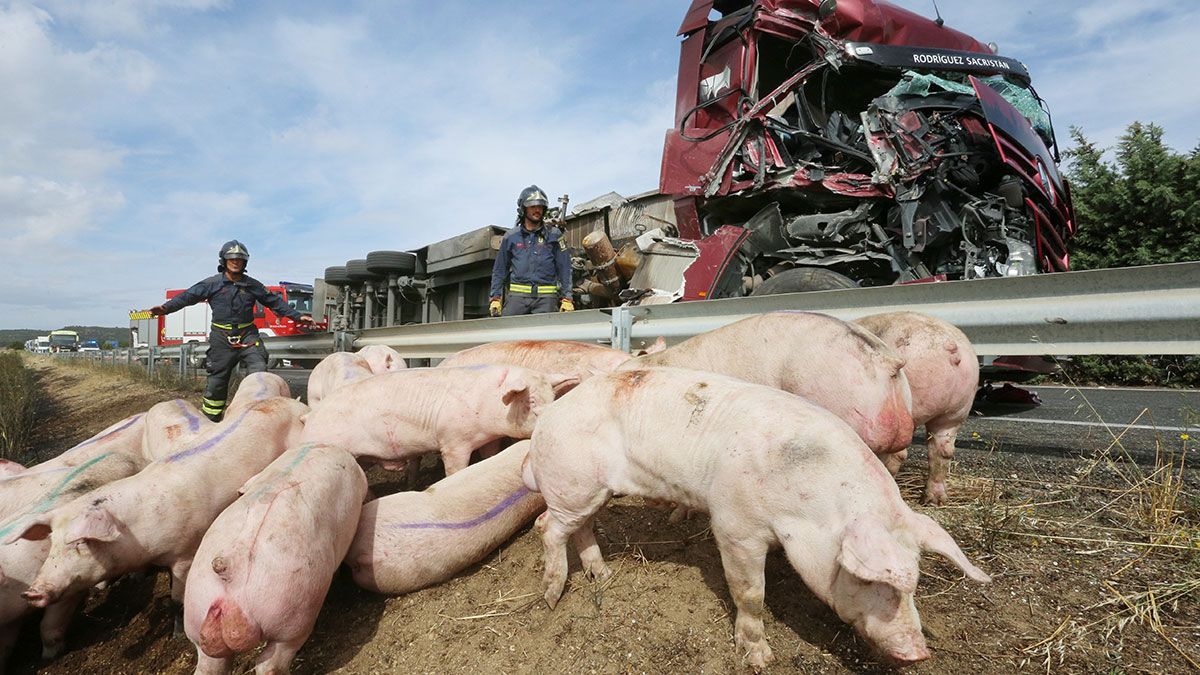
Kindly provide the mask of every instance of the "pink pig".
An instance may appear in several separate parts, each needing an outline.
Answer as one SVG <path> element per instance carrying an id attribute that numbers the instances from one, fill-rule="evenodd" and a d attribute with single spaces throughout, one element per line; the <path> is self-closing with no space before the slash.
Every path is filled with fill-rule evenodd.
<path id="1" fill-rule="evenodd" d="M 142 463 L 120 453 L 110 452 L 95 457 L 79 466 L 54 475 L 54 481 L 20 510 L 0 523 L 0 541 L 24 529 L 31 520 L 61 504 L 65 504 L 107 483 L 137 473 Z M 0 672 L 4 671 L 4 664 L 19 631 L 22 618 L 33 611 L 22 595 L 33 582 L 49 553 L 50 541 L 18 540 L 0 547 Z M 67 626 L 83 596 L 81 592 L 69 595 L 48 606 L 40 623 L 44 659 L 56 657 L 61 651 Z"/>
<path id="2" fill-rule="evenodd" d="M 381 345 L 370 345 L 356 353 L 337 352 L 323 359 L 313 370 L 309 377 L 307 392 L 309 406 L 315 406 L 327 395 L 339 388 L 374 375 L 406 369 L 406 363 L 394 349 Z"/>
<path id="3" fill-rule="evenodd" d="M 0 459 L 0 477 L 15 475 L 24 471 L 26 467 L 16 462 L 8 460 Z"/>
<path id="4" fill-rule="evenodd" d="M 163 458 L 173 453 L 176 449 L 189 442 L 203 431 L 211 427 L 213 423 L 192 404 L 182 399 L 176 399 L 153 405 L 146 413 L 142 443 L 142 452 L 146 462 L 152 462 Z"/>
<path id="5" fill-rule="evenodd" d="M 528 438 L 541 411 L 555 399 L 556 392 L 577 385 L 578 377 L 543 373 L 522 367 L 478 366 L 459 368 L 413 369 L 382 374 L 345 386 L 324 399 L 305 419 L 301 442 L 327 444 L 346 448 L 359 458 L 372 458 L 391 468 L 427 453 L 441 451 L 447 476 L 466 467 L 473 451 L 500 438 Z"/>
<path id="6" fill-rule="evenodd" d="M 783 311 L 753 316 L 694 337 L 661 352 L 633 359 L 620 369 L 666 366 L 710 371 L 797 394 L 829 410 L 850 425 L 876 454 L 885 454 L 908 449 L 913 431 L 909 385 L 902 370 L 904 363 L 886 344 L 863 328 L 821 313 Z"/>
<path id="7" fill-rule="evenodd" d="M 497 455 L 474 464 L 420 492 L 401 492 L 368 502 L 363 508 L 356 535 L 346 559 L 357 583 L 368 590 L 389 594 L 408 593 L 443 581 L 482 559 L 514 534 L 545 507 L 541 494 L 529 491 L 522 481 L 521 469 L 530 441 L 522 440 Z"/>
<path id="8" fill-rule="evenodd" d="M 914 425 L 925 425 L 928 442 L 929 468 L 924 502 L 936 505 L 942 505 L 946 498 L 945 480 L 954 454 L 957 432 L 969 415 L 978 385 L 979 373 L 978 358 L 968 338 L 955 326 L 934 317 L 914 312 L 896 312 L 871 315 L 854 321 L 879 337 L 905 359 L 905 371 L 912 393 L 912 413 Z M 888 469 L 895 473 L 904 455 L 897 453 L 896 460 Z"/>
<path id="9" fill-rule="evenodd" d="M 187 636 L 197 646 L 197 673 L 229 673 L 233 654 L 249 651 L 266 639 L 267 646 L 258 658 L 258 673 L 286 673 L 293 658 L 310 635 L 336 569 L 345 556 L 357 525 L 368 482 L 351 454 L 337 447 L 305 444 L 289 450 L 240 488 L 241 497 L 222 512 L 205 534 L 187 578 L 184 618 Z"/>
<path id="10" fill-rule="evenodd" d="M 441 362 L 438 367 L 459 367 L 484 364 L 493 365 L 515 365 L 543 372 L 563 373 L 578 377 L 582 381 L 597 372 L 609 372 L 630 359 L 630 355 L 625 352 L 605 346 L 565 340 L 520 340 L 491 343 L 457 352 Z"/>
<path id="11" fill-rule="evenodd" d="M 2 539 L 8 543 L 23 538 L 38 541 L 50 536 L 51 546 L 48 558 L 24 596 L 33 605 L 41 608 L 64 596 L 150 565 L 170 568 L 172 576 L 172 599 L 181 600 L 191 558 L 205 531 L 222 510 L 236 499 L 238 487 L 296 442 L 301 428 L 300 417 L 308 407 L 290 398 L 273 398 L 250 404 L 243 412 L 201 432 L 194 440 L 132 476 L 111 483 L 32 518 Z"/>
<path id="12" fill-rule="evenodd" d="M 137 414 L 112 425 L 54 458 L 28 468 L 23 471 L 0 476 L 0 518 L 7 518 L 29 504 L 79 466 L 84 465 L 100 456 L 116 453 L 134 460 L 140 468 L 147 463 L 142 454 L 142 446 L 145 414 Z"/>
<path id="13" fill-rule="evenodd" d="M 222 421 L 226 421 L 238 416 L 249 406 L 259 401 L 277 397 L 291 397 L 289 384 L 281 377 L 271 372 L 258 372 L 247 375 L 238 385 L 237 389 L 229 403 Z"/>
<path id="14" fill-rule="evenodd" d="M 735 644 L 753 668 L 763 668 L 772 658 L 763 630 L 764 569 L 768 549 L 780 546 L 809 589 L 880 652 L 896 663 L 911 663 L 929 657 L 914 602 L 920 550 L 932 550 L 950 559 L 972 578 L 985 583 L 989 578 L 968 561 L 951 537 L 930 518 L 914 513 L 903 501 L 893 479 L 851 427 L 831 413 L 793 394 L 701 371 L 658 368 L 621 371 L 591 378 L 544 412 L 533 435 L 524 473 L 526 485 L 543 493 L 548 508 L 544 523 L 545 599 L 552 608 L 559 601 L 567 576 L 567 539 L 572 538 L 587 574 L 602 579 L 609 575 L 593 533 L 593 518 L 613 494 L 673 501 L 682 507 L 707 511 L 736 609 Z"/>

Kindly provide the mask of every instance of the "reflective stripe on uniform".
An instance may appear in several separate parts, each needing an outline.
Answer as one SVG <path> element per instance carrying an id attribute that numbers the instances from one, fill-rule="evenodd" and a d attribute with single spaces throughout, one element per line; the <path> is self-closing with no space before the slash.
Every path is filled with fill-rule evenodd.
<path id="1" fill-rule="evenodd" d="M 525 293 L 534 294 L 534 286 L 530 285 L 511 283 L 509 287 L 510 292 Z M 535 287 L 538 294 L 557 293 L 558 289 L 557 285 L 539 285 Z"/>
<path id="2" fill-rule="evenodd" d="M 231 324 L 222 324 L 214 322 L 211 325 L 216 328 L 227 330 L 234 330 L 235 328 L 239 330 L 255 325 L 253 322 L 238 324 L 235 326 Z"/>
<path id="3" fill-rule="evenodd" d="M 208 414 L 218 414 L 222 412 L 226 402 L 225 400 L 214 400 L 203 398 L 202 401 L 202 411 Z"/>

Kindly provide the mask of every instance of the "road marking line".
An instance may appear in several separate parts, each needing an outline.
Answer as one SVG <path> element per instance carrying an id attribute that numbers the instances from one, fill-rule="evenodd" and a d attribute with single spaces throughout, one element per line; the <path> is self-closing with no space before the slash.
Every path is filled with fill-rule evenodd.
<path id="1" fill-rule="evenodd" d="M 974 420 L 1025 422 L 1045 424 L 1055 424 L 1094 427 L 1106 428 L 1114 430 L 1133 429 L 1177 432 L 1186 433 L 1200 433 L 1200 427 L 1184 427 L 1130 424 L 1092 422 L 1019 417 L 1002 417 L 976 416 L 968 419 Z"/>

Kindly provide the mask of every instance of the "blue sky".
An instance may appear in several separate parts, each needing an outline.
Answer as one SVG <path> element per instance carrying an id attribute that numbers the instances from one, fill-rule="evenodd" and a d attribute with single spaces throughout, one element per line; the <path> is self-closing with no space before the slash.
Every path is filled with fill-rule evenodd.
<path id="1" fill-rule="evenodd" d="M 608 2 L 498 2 L 145 0 L 0 2 L 0 266 L 0 328 L 55 328 L 66 324 L 126 325 L 128 310 L 158 304 L 164 289 L 184 287 L 212 273 L 219 243 L 236 236 L 252 250 L 249 272 L 263 281 L 310 280 L 328 267 L 379 249 L 414 248 L 491 223 L 508 225 L 518 190 L 534 181 L 554 196 L 568 192 L 575 204 L 613 189 L 627 195 L 656 187 L 664 131 L 672 124 L 679 27 L 687 0 L 620 0 Z M 1025 61 L 1063 139 L 1070 124 L 1107 146 L 1135 119 L 1163 124 L 1170 144 L 1183 152 L 1196 146 L 1200 89 L 1194 86 L 1193 44 L 1200 36 L 1200 3 L 1189 0 L 1043 2 L 940 0 L 946 23 L 999 46 L 1002 53 Z M 930 0 L 904 0 L 898 4 L 932 16 Z"/>

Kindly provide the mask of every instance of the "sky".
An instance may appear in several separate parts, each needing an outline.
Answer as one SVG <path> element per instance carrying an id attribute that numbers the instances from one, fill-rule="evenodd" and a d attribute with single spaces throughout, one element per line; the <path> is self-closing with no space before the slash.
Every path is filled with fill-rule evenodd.
<path id="1" fill-rule="evenodd" d="M 0 0 L 0 328 L 55 328 L 65 325 L 127 326 L 127 312 L 161 303 L 168 288 L 183 288 L 214 273 L 219 244 L 236 237 L 251 249 L 248 273 L 269 284 L 281 280 L 309 282 L 329 267 L 377 249 L 411 250 L 488 224 L 510 226 L 519 190 L 534 182 L 554 197 L 569 192 L 574 205 L 612 190 L 628 195 L 656 188 L 664 133 L 672 124 L 680 25 L 688 0 L 613 0 L 606 2 L 348 0 L 332 3 L 307 0 Z M 1182 153 L 1196 147 L 1200 87 L 1195 87 L 1194 43 L 1200 36 L 1200 4 L 1192 0 L 1080 0 L 1066 4 L 1027 0 L 941 0 L 938 5 L 947 24 L 1000 47 L 1000 53 L 1023 60 L 1051 110 L 1061 140 L 1072 125 L 1106 148 L 1135 120 L 1161 124 L 1169 144 Z M 932 17 L 931 0 L 902 0 L 898 4 Z"/>

